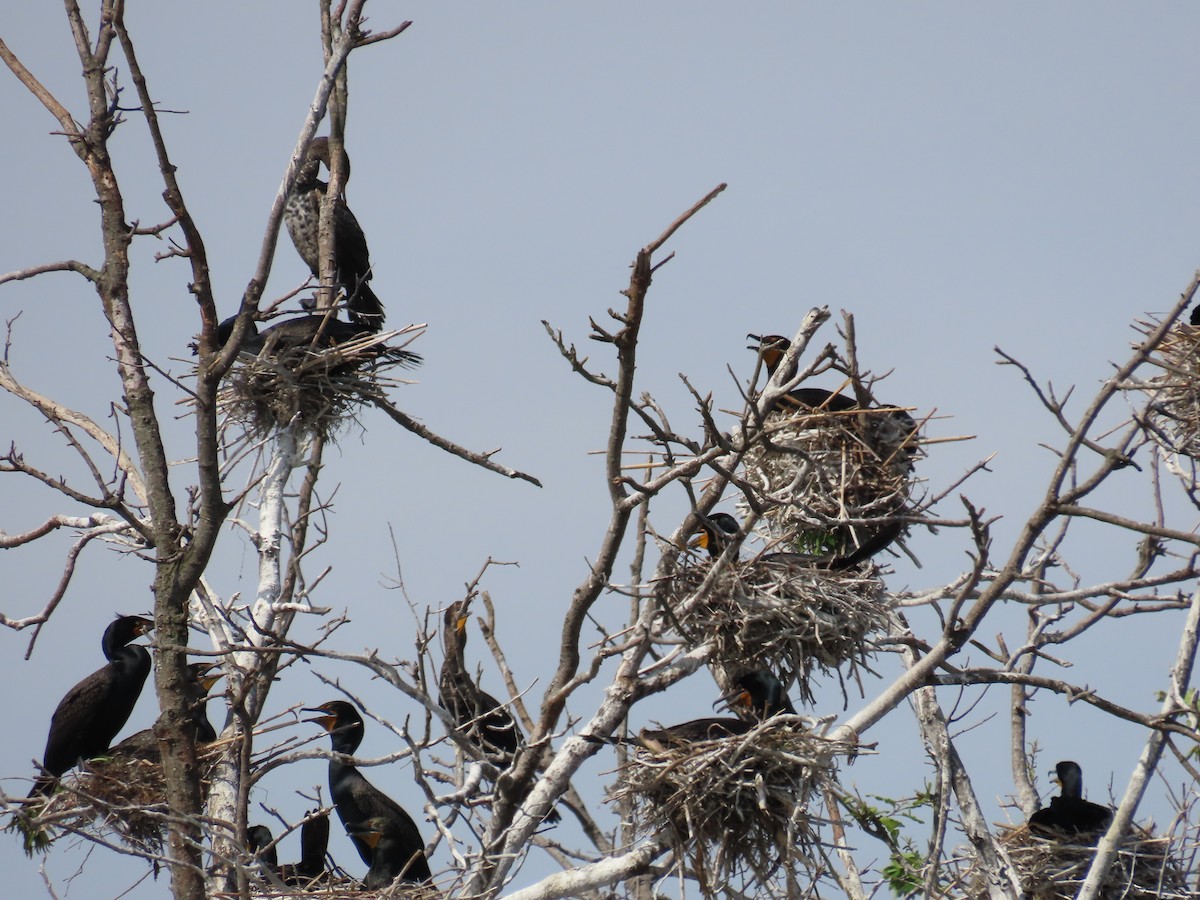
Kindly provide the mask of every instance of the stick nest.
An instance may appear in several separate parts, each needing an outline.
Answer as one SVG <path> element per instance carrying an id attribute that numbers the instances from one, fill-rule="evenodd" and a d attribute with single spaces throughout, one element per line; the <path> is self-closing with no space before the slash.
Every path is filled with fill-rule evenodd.
<path id="1" fill-rule="evenodd" d="M 124 755 L 115 755 L 85 762 L 80 773 L 63 779 L 61 788 L 51 796 L 34 821 L 40 826 L 82 831 L 92 830 L 111 833 L 133 850 L 158 854 L 162 852 L 169 814 L 165 799 L 165 782 L 160 762 Z M 219 741 L 198 749 L 197 757 L 201 770 L 201 787 L 205 795 L 211 782 L 207 776 L 227 747 Z"/>
<path id="2" fill-rule="evenodd" d="M 241 355 L 223 381 L 220 402 L 222 411 L 252 436 L 262 437 L 297 418 L 313 434 L 328 438 L 356 416 L 358 408 L 394 385 L 406 382 L 387 373 L 409 363 L 402 357 L 388 352 L 385 342 L 399 332 L 363 336 L 327 349 L 292 348 L 282 351 L 261 352 L 258 356 Z"/>
<path id="3" fill-rule="evenodd" d="M 433 887 L 401 882 L 389 887 L 372 890 L 362 889 L 361 882 L 352 878 L 332 875 L 327 872 L 311 885 L 304 887 L 280 887 L 275 884 L 268 884 L 263 880 L 250 890 L 253 898 L 268 897 L 272 900 L 286 900 L 290 898 L 319 898 L 323 900 L 439 900 L 444 896 Z M 239 894 L 215 894 L 213 900 L 238 900 Z"/>
<path id="4" fill-rule="evenodd" d="M 662 586 L 661 597 L 674 613 L 674 620 L 685 637 L 692 634 L 714 646 L 710 662 L 736 668 L 765 668 L 777 673 L 785 684 L 794 678 L 805 701 L 812 702 L 811 679 L 815 673 L 836 673 L 845 690 L 845 677 L 857 680 L 859 667 L 871 671 L 868 661 L 875 651 L 869 637 L 887 629 L 891 616 L 883 584 L 870 563 L 839 573 L 775 563 L 765 558 L 724 564 L 714 574 L 712 562 L 705 560 L 686 566 Z"/>
<path id="5" fill-rule="evenodd" d="M 1031 900 L 1069 900 L 1077 895 L 1085 879 L 1095 853 L 1095 846 L 1082 836 L 1068 839 L 1052 839 L 1032 832 L 1026 823 L 1014 828 L 1001 828 L 999 837 L 1022 880 L 1022 884 Z M 1171 838 L 1157 837 L 1135 825 L 1123 842 L 1098 896 L 1103 900 L 1151 900 L 1158 897 L 1167 900 L 1196 900 L 1195 887 L 1188 887 L 1189 875 L 1174 857 Z M 985 875 L 976 866 L 969 870 L 964 881 L 970 897 L 987 897 Z"/>
<path id="6" fill-rule="evenodd" d="M 859 546 L 879 529 L 868 524 L 851 524 L 846 520 L 883 519 L 900 514 L 909 502 L 913 484 L 912 469 L 917 453 L 916 432 L 904 429 L 899 411 L 886 408 L 837 413 L 793 409 L 775 411 L 767 419 L 763 439 L 747 450 L 743 463 L 745 478 L 765 502 L 764 520 L 771 535 L 783 539 L 801 553 L 847 553 Z"/>
<path id="7" fill-rule="evenodd" d="M 1147 411 L 1152 437 L 1169 452 L 1200 459 L 1200 327 L 1178 324 L 1165 335 L 1152 361 L 1164 371 L 1150 382 L 1152 401 Z M 1147 323 L 1139 323 L 1144 330 L 1154 327 Z"/>
<path id="8" fill-rule="evenodd" d="M 836 782 L 835 758 L 852 755 L 853 746 L 801 731 L 787 723 L 797 718 L 777 716 L 743 735 L 696 742 L 654 753 L 641 746 L 619 772 L 619 783 L 610 793 L 611 801 L 632 800 L 634 825 L 642 835 L 664 831 L 682 856 L 690 862 L 706 893 L 728 882 L 748 876 L 764 884 L 776 870 L 801 865 L 813 867 L 820 818 L 809 805 L 818 802 L 822 790 Z"/>

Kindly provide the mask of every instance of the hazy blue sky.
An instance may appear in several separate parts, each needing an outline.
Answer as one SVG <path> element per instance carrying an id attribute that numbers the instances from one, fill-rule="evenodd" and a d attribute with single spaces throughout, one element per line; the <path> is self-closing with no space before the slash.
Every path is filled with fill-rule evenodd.
<path id="1" fill-rule="evenodd" d="M 929 433 L 978 437 L 934 448 L 919 470 L 935 490 L 993 451 L 992 471 L 967 487 L 973 502 L 1004 518 L 995 528 L 998 555 L 1041 495 L 1054 458 L 1036 445 L 1057 435 L 1013 369 L 996 367 L 993 346 L 1003 347 L 1059 386 L 1078 385 L 1076 410 L 1128 349 L 1133 317 L 1171 306 L 1200 263 L 1196 233 L 1200 9 L 1191 4 L 1044 4 L 384 3 L 369 6 L 376 29 L 414 19 L 406 35 L 353 56 L 347 142 L 354 159 L 349 199 L 371 242 L 378 292 L 394 324 L 429 322 L 418 385 L 401 391 L 398 405 L 445 435 L 540 476 L 543 491 L 456 462 L 369 413 L 327 458 L 325 495 L 337 487 L 331 538 L 311 567 L 333 566 L 315 601 L 351 612 L 337 646 L 412 658 L 413 621 L 399 592 L 387 590 L 394 532 L 409 598 L 419 607 L 444 608 L 489 557 L 521 563 L 487 577 L 519 680 L 545 685 L 558 619 L 601 541 L 607 502 L 600 456 L 608 426 L 609 396 L 571 375 L 539 324 L 548 318 L 611 373 L 608 349 L 586 341 L 588 318 L 620 304 L 634 252 L 718 182 L 730 188 L 670 242 L 677 257 L 655 276 L 643 333 L 638 386 L 659 398 L 677 430 L 698 433 L 698 419 L 677 372 L 730 409 L 753 365 L 746 332 L 792 332 L 814 304 L 855 313 L 862 364 L 889 377 L 885 397 L 939 414 Z M 232 313 L 258 256 L 263 225 L 322 68 L 315 2 L 131 3 L 127 15 L 154 98 L 180 115 L 163 119 L 181 184 L 206 241 L 222 310 Z M 23 660 L 29 633 L 0 632 L 6 727 L 0 762 L 8 792 L 22 792 L 57 700 L 102 660 L 98 637 L 111 614 L 149 609 L 149 567 L 94 546 L 31 661 Z M 0 272 L 66 257 L 98 262 L 96 209 L 85 173 L 43 109 L 6 73 L 0 75 L 8 213 L 0 222 Z M 104 420 L 116 385 L 103 315 L 81 278 L 56 274 L 0 289 L 0 316 L 16 320 L 10 361 L 29 386 Z M 1156 708 L 1181 617 L 1114 623 L 1089 640 L 1069 677 L 1144 711 Z M 1059 758 L 1079 758 L 1094 800 L 1123 785 L 1146 735 L 1045 695 L 1034 704 L 1030 732 L 1044 748 L 1042 771 Z M 146 238 L 135 244 L 134 303 L 148 353 L 180 374 L 198 324 L 185 263 L 150 261 L 165 245 Z M 0 16 L 0 37 L 80 119 L 87 113 L 70 32 L 57 4 L 17 3 Z M 880 749 L 842 774 L 864 790 L 902 796 L 928 775 L 921 745 L 902 710 L 868 736 Z M 142 120 L 132 113 L 112 144 L 131 219 L 154 224 L 168 218 Z M 68 534 L 43 547 L 0 554 L 6 615 L 35 612 L 56 585 Z M 99 852 L 72 883 L 84 853 L 75 850 L 46 862 L 62 897 L 116 897 L 145 867 Z M 1004 715 L 963 737 L 962 749 L 993 820 L 1011 786 Z M 918 531 L 908 542 L 925 567 L 896 560 L 890 588 L 931 586 L 951 580 L 966 564 L 964 535 Z M 41 468 L 75 475 L 79 467 L 37 415 L 0 396 L 0 447 L 13 441 Z M 70 507 L 12 476 L 0 480 L 0 527 L 15 533 Z M 312 761 L 275 774 L 255 798 L 296 816 L 306 805 L 292 793 L 325 783 L 325 765 Z M 208 576 L 225 593 L 252 588 L 255 556 L 232 532 Z M 1075 568 L 1090 580 L 1127 571 L 1133 540 L 1073 546 Z M 0 863 L 11 897 L 37 896 L 42 879 L 12 838 L 0 841 Z M 394 721 L 417 710 L 352 667 L 313 666 L 365 693 Z M 670 719 L 708 710 L 712 685 L 698 678 L 643 714 Z M 272 707 L 330 699 L 330 690 L 301 668 L 280 685 Z M 308 274 L 284 238 L 267 293 L 279 296 Z M 371 777 L 414 812 L 418 797 L 402 766 Z M 655 507 L 655 528 L 669 534 L 686 506 L 679 491 Z M 1001 610 L 985 635 L 1022 633 L 1024 612 Z M 1007 709 L 1007 690 L 993 690 L 967 723 Z M 127 728 L 147 727 L 156 714 L 149 690 Z M 361 874 L 345 837 L 331 846 L 340 863 Z M 186 419 L 171 434 L 173 457 L 187 456 Z M 394 749 L 374 728 L 364 753 Z M 165 886 L 148 882 L 127 897 L 164 896 Z M 1138 513 L 1149 508 L 1141 491 L 1121 500 Z M 841 711 L 841 695 L 832 690 L 819 712 Z M 600 786 L 608 760 L 584 770 Z M 161 384 L 161 409 L 170 416 L 172 393 Z"/>

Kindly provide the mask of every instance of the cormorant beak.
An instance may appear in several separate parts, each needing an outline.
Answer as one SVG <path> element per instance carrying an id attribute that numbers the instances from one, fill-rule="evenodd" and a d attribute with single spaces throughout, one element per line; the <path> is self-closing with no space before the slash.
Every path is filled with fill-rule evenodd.
<path id="1" fill-rule="evenodd" d="M 757 343 L 747 346 L 747 349 L 760 350 L 764 339 L 763 336 L 752 334 L 746 334 L 747 339 L 753 340 Z"/>
<path id="2" fill-rule="evenodd" d="M 749 691 L 739 687 L 723 696 L 713 704 L 713 709 L 724 702 L 730 709 L 746 709 L 752 706 L 753 701 Z"/>
<path id="3" fill-rule="evenodd" d="M 466 626 L 469 620 L 469 615 L 463 614 L 458 617 L 455 623 L 455 631 L 460 635 L 465 634 Z"/>
<path id="4" fill-rule="evenodd" d="M 689 549 L 708 549 L 710 541 L 709 533 L 705 530 L 701 529 L 701 531 L 690 540 L 688 544 Z"/>
<path id="5" fill-rule="evenodd" d="M 217 681 L 224 677 L 224 672 L 218 672 L 214 675 L 206 675 L 198 680 L 206 694 L 210 691 Z"/>
<path id="6" fill-rule="evenodd" d="M 153 620 L 141 617 L 139 617 L 135 627 L 135 634 L 139 636 L 146 634 L 154 629 L 154 624 Z"/>
<path id="7" fill-rule="evenodd" d="M 336 728 L 337 722 L 337 716 L 321 708 L 302 708 L 302 711 L 309 712 L 316 712 L 324 714 L 316 717 L 302 720 L 307 723 L 315 723 L 321 725 L 327 732 L 331 732 Z"/>

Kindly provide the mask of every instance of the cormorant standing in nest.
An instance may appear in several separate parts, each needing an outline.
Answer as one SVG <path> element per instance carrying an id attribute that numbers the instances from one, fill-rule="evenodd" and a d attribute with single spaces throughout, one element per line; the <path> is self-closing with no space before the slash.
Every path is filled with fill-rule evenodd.
<path id="1" fill-rule="evenodd" d="M 831 571 L 843 571 L 869 559 L 889 546 L 900 534 L 903 528 L 903 522 L 892 522 L 882 527 L 859 547 L 846 555 L 815 555 L 792 552 L 780 552 L 761 555 L 757 561 L 763 565 Z M 699 533 L 689 546 L 707 550 L 711 559 L 719 558 L 726 546 L 740 532 L 740 525 L 732 515 L 718 512 L 709 514 L 706 522 L 702 520 Z"/>
<path id="2" fill-rule="evenodd" d="M 1053 779 L 1060 785 L 1060 796 L 1051 798 L 1050 805 L 1035 812 L 1030 818 L 1028 823 L 1031 829 L 1042 833 L 1058 831 L 1073 834 L 1095 833 L 1107 828 L 1112 819 L 1113 811 L 1108 807 L 1090 802 L 1082 798 L 1082 768 L 1074 761 L 1059 761 L 1056 766 L 1056 774 Z"/>
<path id="3" fill-rule="evenodd" d="M 273 845 L 274 838 L 272 832 L 267 826 L 259 824 L 247 827 L 247 847 L 252 855 L 260 860 L 264 866 L 273 873 L 278 874 L 279 870 L 277 847 Z"/>
<path id="4" fill-rule="evenodd" d="M 210 743 L 216 740 L 217 734 L 206 713 L 206 704 L 210 689 L 224 674 L 220 672 L 212 673 L 219 663 L 211 662 L 190 663 L 187 668 L 188 678 L 184 686 L 185 694 L 189 702 L 190 724 L 195 730 L 195 741 L 197 745 Z M 161 753 L 155 729 L 151 728 L 140 731 L 123 740 L 112 748 L 112 756 L 129 759 L 139 759 L 157 763 L 161 761 Z"/>
<path id="5" fill-rule="evenodd" d="M 386 817 L 376 816 L 362 822 L 347 825 L 347 830 L 354 839 L 364 841 L 372 850 L 372 862 L 362 885 L 368 891 L 389 887 L 405 870 L 412 855 L 403 830 L 395 821 Z M 403 877 L 403 881 L 412 881 L 411 877 Z"/>
<path id="6" fill-rule="evenodd" d="M 721 699 L 747 710 L 754 718 L 713 717 L 694 720 L 658 729 L 643 729 L 635 742 L 654 753 L 696 742 L 746 734 L 758 724 L 777 714 L 797 715 L 777 676 L 765 669 L 746 671 L 733 680 L 737 689 Z"/>
<path id="7" fill-rule="evenodd" d="M 154 628 L 151 619 L 137 616 L 120 616 L 106 628 L 102 640 L 102 648 L 108 664 L 85 678 L 69 690 L 53 713 L 43 759 L 44 773 L 35 782 L 30 798 L 50 793 L 58 777 L 79 762 L 107 754 L 113 739 L 129 718 L 151 668 L 151 658 L 145 647 L 129 643 Z"/>
<path id="8" fill-rule="evenodd" d="M 368 285 L 373 275 L 366 239 L 360 224 L 341 197 L 335 199 L 333 212 L 334 276 L 336 285 L 346 291 L 349 320 L 372 333 L 381 330 L 385 316 L 383 305 Z M 319 278 L 319 225 L 321 204 L 329 185 L 317 177 L 322 163 L 330 169 L 330 150 L 328 137 L 320 137 L 313 140 L 285 205 L 284 220 L 296 250 L 314 276 Z M 343 152 L 347 184 L 350 176 L 349 156 Z"/>
<path id="9" fill-rule="evenodd" d="M 499 769 L 507 768 L 524 742 L 520 729 L 512 714 L 494 697 L 481 689 L 467 670 L 465 662 L 466 626 L 470 618 L 467 611 L 470 598 L 451 604 L 444 614 L 443 639 L 445 655 L 439 677 L 439 701 L 455 721 L 464 736 L 484 752 L 489 761 Z M 551 824 L 560 821 L 560 815 L 552 808 L 542 820 Z"/>
<path id="10" fill-rule="evenodd" d="M 328 812 L 307 820 L 300 826 L 301 860 L 294 864 L 285 864 L 280 867 L 280 877 L 286 884 L 299 887 L 308 887 L 325 874 L 325 859 L 327 851 L 330 828 Z"/>
<path id="11" fill-rule="evenodd" d="M 354 766 L 332 758 L 329 763 L 329 780 L 331 794 L 340 819 L 346 828 L 374 818 L 383 818 L 394 836 L 394 852 L 404 860 L 397 872 L 408 882 L 420 883 L 431 879 L 431 874 L 424 852 L 424 843 L 415 822 L 399 804 L 373 786 Z M 305 711 L 323 713 L 309 721 L 322 725 L 330 735 L 333 752 L 350 756 L 359 746 L 364 736 L 364 722 L 357 710 L 348 702 L 335 700 Z M 373 852 L 369 842 L 361 836 L 351 834 L 351 839 L 364 863 L 372 865 Z"/>
<path id="12" fill-rule="evenodd" d="M 916 449 L 908 441 L 917 428 L 916 422 L 906 410 L 895 408 L 888 412 L 870 416 L 871 437 L 878 449 L 891 453 L 897 453 L 911 464 Z M 779 399 L 779 406 L 813 410 L 820 412 L 845 412 L 862 409 L 856 399 L 819 388 L 797 387 Z M 747 338 L 758 342 L 747 347 L 757 351 L 769 376 L 773 376 L 790 348 L 791 340 L 779 335 L 762 335 L 748 334 Z M 794 367 L 787 375 L 785 382 L 796 375 Z"/>
<path id="13" fill-rule="evenodd" d="M 283 319 L 259 332 L 255 322 L 250 322 L 240 348 L 241 352 L 257 355 L 266 350 L 269 355 L 285 358 L 295 352 L 320 352 L 354 341 L 370 337 L 375 332 L 361 325 L 341 321 L 331 314 L 313 313 Z M 421 364 L 423 357 L 410 351 L 379 344 L 362 351 L 362 355 L 385 358 L 394 361 L 407 368 L 413 368 Z M 216 338 L 218 351 L 224 347 L 232 334 L 237 318 L 236 314 L 218 324 Z"/>

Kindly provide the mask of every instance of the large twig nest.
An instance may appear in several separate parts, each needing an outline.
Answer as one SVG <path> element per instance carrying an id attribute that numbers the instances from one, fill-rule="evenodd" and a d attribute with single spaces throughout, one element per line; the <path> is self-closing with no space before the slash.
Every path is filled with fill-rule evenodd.
<path id="1" fill-rule="evenodd" d="M 1150 382 L 1152 401 L 1147 411 L 1149 432 L 1156 442 L 1169 452 L 1200 459 L 1200 327 L 1181 324 L 1171 329 L 1164 337 L 1152 361 L 1163 371 Z M 1139 323 L 1143 330 L 1157 327 L 1147 323 Z"/>
<path id="2" fill-rule="evenodd" d="M 881 581 L 870 563 L 835 574 L 815 568 L 777 563 L 767 557 L 724 564 L 715 572 L 709 560 L 687 565 L 662 585 L 660 596 L 672 612 L 673 621 L 690 643 L 710 642 L 714 648 L 709 661 L 728 667 L 770 669 L 786 683 L 794 678 L 805 701 L 812 701 L 811 680 L 814 673 L 836 673 L 844 687 L 846 678 L 857 680 L 859 667 L 871 672 L 868 661 L 874 650 L 870 637 L 887 629 L 891 614 Z"/>
<path id="3" fill-rule="evenodd" d="M 1069 900 L 1079 893 L 1095 854 L 1094 835 L 1091 844 L 1081 838 L 1052 839 L 1035 833 L 1025 824 L 1012 828 L 1001 828 L 999 837 L 1020 876 L 1027 895 L 1034 900 Z M 1171 838 L 1154 836 L 1135 825 L 1123 842 L 1098 896 L 1102 900 L 1151 900 L 1158 897 L 1167 900 L 1195 900 L 1196 873 L 1187 873 L 1174 856 Z M 976 865 L 968 871 L 961 881 L 970 897 L 987 897 L 981 869 Z"/>
<path id="4" fill-rule="evenodd" d="M 835 759 L 852 755 L 853 746 L 798 730 L 798 716 L 777 716 L 742 735 L 694 742 L 653 752 L 641 746 L 618 772 L 619 781 L 611 793 L 612 801 L 631 800 L 635 827 L 643 834 L 664 832 L 691 866 L 707 894 L 729 882 L 748 877 L 765 884 L 780 867 L 814 866 L 821 819 L 817 805 L 823 789 L 836 781 Z"/>
<path id="5" fill-rule="evenodd" d="M 359 407 L 392 386 L 406 382 L 387 374 L 398 367 L 410 365 L 403 356 L 390 353 L 386 341 L 398 332 L 362 336 L 326 349 L 294 348 L 265 351 L 256 356 L 242 354 L 223 382 L 220 401 L 223 412 L 253 436 L 262 436 L 297 419 L 312 433 L 328 437 L 356 415 Z"/>
<path id="6" fill-rule="evenodd" d="M 39 827 L 75 831 L 97 831 L 110 833 L 135 851 L 161 853 L 166 835 L 169 812 L 165 800 L 165 782 L 160 762 L 116 753 L 114 756 L 86 761 L 78 774 L 64 778 L 60 787 L 39 811 L 34 823 Z M 229 742 L 219 741 L 199 748 L 198 758 L 201 768 L 201 787 L 206 794 L 210 782 L 208 775 Z"/>
<path id="7" fill-rule="evenodd" d="M 917 447 L 911 418 L 896 409 L 879 409 L 833 412 L 788 409 L 776 411 L 767 418 L 763 438 L 746 452 L 743 463 L 745 477 L 766 506 L 763 521 L 768 532 L 802 553 L 845 555 L 863 544 L 882 527 L 852 520 L 886 520 L 904 511 L 912 492 L 912 469 Z"/>

